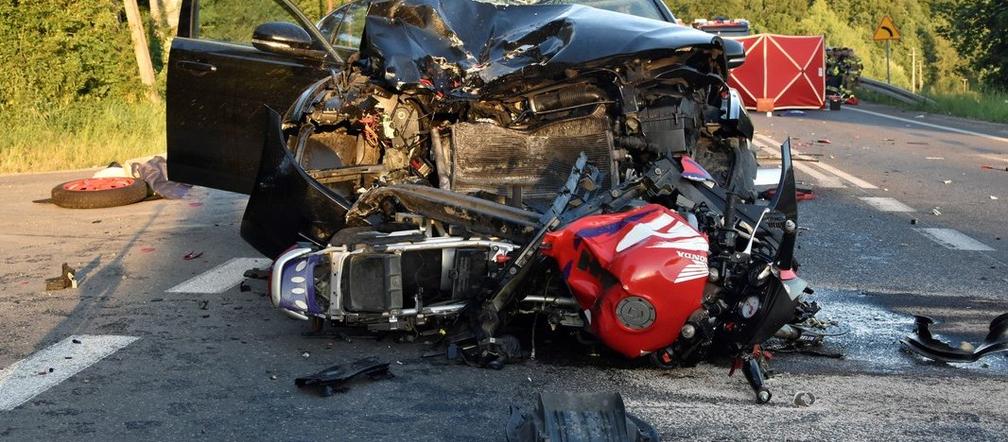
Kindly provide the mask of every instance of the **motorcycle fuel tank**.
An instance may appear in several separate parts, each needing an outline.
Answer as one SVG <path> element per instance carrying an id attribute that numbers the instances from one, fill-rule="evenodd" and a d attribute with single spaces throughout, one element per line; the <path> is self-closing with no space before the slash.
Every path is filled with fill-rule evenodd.
<path id="1" fill-rule="evenodd" d="M 676 212 L 656 204 L 650 204 L 627 212 L 584 217 L 546 236 L 543 253 L 557 261 L 569 287 L 582 308 L 593 332 L 609 347 L 633 359 L 670 345 L 678 338 L 681 329 L 691 314 L 700 307 L 709 270 L 707 262 L 709 248 L 707 238 Z"/>

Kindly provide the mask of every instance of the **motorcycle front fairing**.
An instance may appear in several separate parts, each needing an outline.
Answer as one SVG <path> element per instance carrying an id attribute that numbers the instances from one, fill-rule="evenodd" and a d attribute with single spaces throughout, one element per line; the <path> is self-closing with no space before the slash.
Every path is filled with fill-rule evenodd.
<path id="1" fill-rule="evenodd" d="M 796 274 L 797 266 L 794 259 L 798 214 L 796 188 L 789 138 L 781 147 L 781 179 L 776 189 L 775 195 L 768 208 L 783 214 L 785 218 L 781 230 L 783 231 L 774 260 L 768 268 L 770 274 L 759 293 L 755 295 L 759 301 L 759 307 L 752 316 L 740 322 L 732 332 L 737 342 L 749 346 L 758 344 L 771 337 L 785 325 L 793 321 L 803 293 L 811 293 L 808 283 Z"/>

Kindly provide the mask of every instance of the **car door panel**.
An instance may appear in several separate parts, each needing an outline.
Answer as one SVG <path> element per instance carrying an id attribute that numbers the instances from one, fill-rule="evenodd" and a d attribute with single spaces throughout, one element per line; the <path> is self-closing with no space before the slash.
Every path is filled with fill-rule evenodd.
<path id="1" fill-rule="evenodd" d="M 241 237 L 264 255 L 274 259 L 296 242 L 308 240 L 321 245 L 344 226 L 347 212 L 351 206 L 350 202 L 307 174 L 284 143 L 284 137 L 281 130 L 281 116 L 271 109 L 265 109 L 262 115 L 266 129 L 258 180 L 249 198 L 241 225 Z"/>
<path id="2" fill-rule="evenodd" d="M 169 178 L 175 181 L 250 194 L 256 178 L 265 134 L 265 106 L 285 110 L 305 88 L 329 73 L 319 60 L 300 59 L 265 52 L 247 45 L 180 36 L 173 40 L 169 57 L 166 109 Z M 198 26 L 191 26 L 179 34 L 191 35 Z M 248 23 L 249 34 L 258 23 Z M 182 8 L 197 6 L 187 1 Z M 199 15 L 188 13 L 192 18 Z"/>

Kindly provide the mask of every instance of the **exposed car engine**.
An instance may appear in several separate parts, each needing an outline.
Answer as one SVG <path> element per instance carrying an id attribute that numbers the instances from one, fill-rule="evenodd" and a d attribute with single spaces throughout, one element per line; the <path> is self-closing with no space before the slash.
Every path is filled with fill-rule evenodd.
<path id="1" fill-rule="evenodd" d="M 755 196 L 751 186 L 755 162 L 745 136 L 752 128 L 725 123 L 731 102 L 728 89 L 719 73 L 706 73 L 685 63 L 716 65 L 717 50 L 693 50 L 677 52 L 671 59 L 643 62 L 631 59 L 618 68 L 566 72 L 578 81 L 559 80 L 502 98 L 444 97 L 425 89 L 396 94 L 373 82 L 361 71 L 343 73 L 319 86 L 304 109 L 291 144 L 300 165 L 319 181 L 348 197 L 377 183 L 403 183 L 426 184 L 453 191 L 512 201 L 515 207 L 547 202 L 565 180 L 570 166 L 582 151 L 607 176 L 602 185 L 610 187 L 639 173 L 640 168 L 663 156 L 689 154 L 711 172 L 719 186 L 729 187 L 749 201 Z M 733 180 L 730 171 L 737 169 L 739 176 Z"/>

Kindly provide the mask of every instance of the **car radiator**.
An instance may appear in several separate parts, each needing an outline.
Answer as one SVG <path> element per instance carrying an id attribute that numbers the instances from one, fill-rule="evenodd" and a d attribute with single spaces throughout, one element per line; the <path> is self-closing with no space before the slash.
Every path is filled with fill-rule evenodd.
<path id="1" fill-rule="evenodd" d="M 567 178 L 579 154 L 583 151 L 595 165 L 609 177 L 612 169 L 612 139 L 607 118 L 592 116 L 543 126 L 532 131 L 522 131 L 504 128 L 491 123 L 460 123 L 452 126 L 449 177 L 453 191 L 468 192 L 482 191 L 502 195 L 512 195 L 514 186 L 519 186 L 524 200 L 552 200 Z M 607 178 L 603 185 L 608 186 L 611 178 Z"/>

